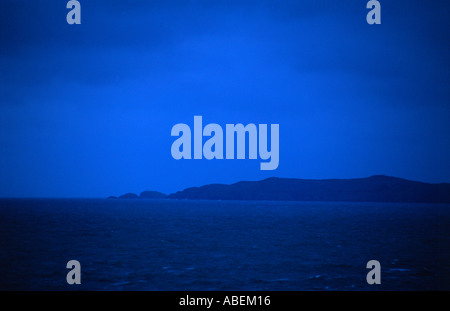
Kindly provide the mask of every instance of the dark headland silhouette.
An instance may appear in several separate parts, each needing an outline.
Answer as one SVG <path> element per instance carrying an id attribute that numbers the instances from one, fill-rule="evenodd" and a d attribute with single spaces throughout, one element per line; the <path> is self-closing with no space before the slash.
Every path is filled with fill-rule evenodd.
<path id="1" fill-rule="evenodd" d="M 144 191 L 138 196 L 137 194 L 131 193 L 127 193 L 120 196 L 119 197 L 111 196 L 108 198 L 123 199 L 166 199 L 167 197 L 167 195 L 163 193 L 156 191 Z"/>
<path id="2" fill-rule="evenodd" d="M 168 195 L 154 191 L 146 191 L 138 195 L 130 193 L 121 196 L 118 198 L 127 199 L 133 198 L 140 199 L 181 199 L 204 200 L 262 200 L 285 201 L 338 201 L 361 202 L 387 202 L 432 203 L 450 203 L 450 183 L 435 184 L 412 181 L 400 178 L 381 175 L 376 175 L 367 178 L 311 180 L 305 179 L 281 178 L 274 177 L 258 181 L 241 181 L 230 185 L 220 184 L 211 184 L 199 187 L 192 187 Z"/>

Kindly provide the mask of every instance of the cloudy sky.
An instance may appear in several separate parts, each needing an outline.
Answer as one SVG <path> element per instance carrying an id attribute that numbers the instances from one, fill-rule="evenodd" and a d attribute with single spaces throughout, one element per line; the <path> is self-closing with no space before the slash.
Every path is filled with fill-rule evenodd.
<path id="1" fill-rule="evenodd" d="M 0 197 L 102 197 L 146 190 L 156 190 L 169 193 L 188 187 L 212 183 L 231 183 L 241 180 L 257 180 L 273 176 L 304 178 L 351 178 L 382 174 L 429 182 L 450 182 L 450 70 L 450 24 L 447 14 L 450 9 L 449 1 L 381 1 L 382 25 L 367 25 L 365 1 L 245 1 L 95 0 L 81 1 L 81 25 L 68 25 L 66 21 L 66 1 L 3 0 L 0 4 Z M 204 123 L 280 124 L 280 164 L 276 171 L 259 171 L 260 160 L 174 160 L 171 156 L 171 127 L 179 122 L 193 126 L 194 115 L 202 115 Z"/>

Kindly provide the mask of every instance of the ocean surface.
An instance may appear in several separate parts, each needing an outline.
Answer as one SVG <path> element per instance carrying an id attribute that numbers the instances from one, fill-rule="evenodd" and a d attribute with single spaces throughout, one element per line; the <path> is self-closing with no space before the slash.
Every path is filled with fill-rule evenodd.
<path id="1" fill-rule="evenodd" d="M 235 201 L 116 200 L 110 199 L 0 199 L 0 290 L 299 290 L 450 290 L 450 205 L 423 204 L 350 203 Z M 367 262 L 374 259 L 381 263 L 381 285 L 370 285 L 366 283 Z M 67 285 L 67 262 L 74 259 L 81 263 L 81 285 Z"/>

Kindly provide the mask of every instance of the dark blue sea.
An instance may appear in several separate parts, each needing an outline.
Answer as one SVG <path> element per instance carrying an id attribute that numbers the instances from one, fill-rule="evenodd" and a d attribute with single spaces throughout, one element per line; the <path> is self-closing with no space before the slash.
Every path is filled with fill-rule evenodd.
<path id="1" fill-rule="evenodd" d="M 90 199 L 1 199 L 0 204 L 0 290 L 334 290 L 450 290 L 450 205 L 428 204 L 342 203 L 293 202 L 136 200 Z M 68 285 L 66 281 L 67 262 L 74 259 L 81 263 L 81 285 Z M 381 285 L 370 285 L 366 283 L 367 262 L 374 259 L 381 263 Z"/>

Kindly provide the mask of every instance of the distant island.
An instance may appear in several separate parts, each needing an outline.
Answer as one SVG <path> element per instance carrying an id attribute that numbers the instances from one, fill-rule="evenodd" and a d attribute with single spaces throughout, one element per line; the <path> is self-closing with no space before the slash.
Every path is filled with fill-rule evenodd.
<path id="1" fill-rule="evenodd" d="M 166 194 L 156 191 L 144 191 L 138 196 L 137 194 L 133 193 L 128 193 L 118 196 L 120 197 L 111 196 L 108 198 L 117 199 L 166 199 L 168 196 Z"/>
<path id="2" fill-rule="evenodd" d="M 273 177 L 258 181 L 241 181 L 230 185 L 222 184 L 211 184 L 199 187 L 192 187 L 168 195 L 155 191 L 144 191 L 140 195 L 129 193 L 116 197 L 109 197 L 119 199 L 175 199 L 198 200 L 261 200 L 284 201 L 338 201 L 361 202 L 388 202 L 421 203 L 450 203 L 450 183 L 431 184 L 382 175 L 376 175 L 366 178 L 344 179 L 327 179 L 319 180 L 284 178 Z"/>

